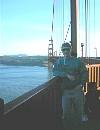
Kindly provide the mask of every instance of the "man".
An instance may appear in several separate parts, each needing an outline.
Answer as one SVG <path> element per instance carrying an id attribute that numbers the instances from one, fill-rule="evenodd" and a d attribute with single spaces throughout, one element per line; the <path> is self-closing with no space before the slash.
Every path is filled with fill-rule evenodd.
<path id="1" fill-rule="evenodd" d="M 71 45 L 68 43 L 63 43 L 61 49 L 64 56 L 64 57 L 59 58 L 54 64 L 53 73 L 54 76 L 59 76 L 62 80 L 61 90 L 62 92 L 62 101 L 63 117 L 63 121 L 65 129 L 70 130 L 71 130 L 71 126 L 73 126 L 74 130 L 78 130 L 78 128 L 80 124 L 81 123 L 84 106 L 84 100 L 83 85 L 86 81 L 88 79 L 88 75 L 87 70 L 85 65 L 81 60 L 80 58 L 72 57 L 71 54 Z M 74 122 L 71 122 L 72 121 Z"/>

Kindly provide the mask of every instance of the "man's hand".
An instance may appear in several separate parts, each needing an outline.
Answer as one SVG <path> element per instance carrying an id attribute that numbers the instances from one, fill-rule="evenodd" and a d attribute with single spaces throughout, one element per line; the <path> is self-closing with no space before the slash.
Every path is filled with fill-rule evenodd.
<path id="1" fill-rule="evenodd" d="M 68 74 L 67 75 L 68 79 L 72 81 L 75 80 L 75 76 Z"/>

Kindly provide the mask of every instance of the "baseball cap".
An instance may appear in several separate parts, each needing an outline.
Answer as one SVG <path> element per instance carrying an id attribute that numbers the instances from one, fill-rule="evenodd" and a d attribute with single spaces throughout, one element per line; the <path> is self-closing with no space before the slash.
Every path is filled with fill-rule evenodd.
<path id="1" fill-rule="evenodd" d="M 71 49 L 71 45 L 67 42 L 65 43 L 63 43 L 61 49 L 62 51 L 66 50 L 70 50 Z"/>

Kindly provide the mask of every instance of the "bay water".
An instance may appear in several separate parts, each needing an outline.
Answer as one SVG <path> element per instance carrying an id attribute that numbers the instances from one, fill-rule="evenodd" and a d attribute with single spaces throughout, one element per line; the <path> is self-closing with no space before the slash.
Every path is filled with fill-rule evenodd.
<path id="1" fill-rule="evenodd" d="M 12 66 L 0 65 L 0 98 L 3 98 L 4 99 L 4 103 L 6 103 L 14 99 L 31 90 L 44 83 L 49 80 L 52 76 L 49 74 L 51 73 L 48 69 L 48 67 L 31 66 Z"/>

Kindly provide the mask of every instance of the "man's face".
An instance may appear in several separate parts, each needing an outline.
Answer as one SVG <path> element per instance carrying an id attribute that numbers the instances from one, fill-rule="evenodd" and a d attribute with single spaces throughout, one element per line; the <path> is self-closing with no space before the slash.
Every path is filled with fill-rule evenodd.
<path id="1" fill-rule="evenodd" d="M 71 48 L 66 48 L 62 50 L 63 55 L 66 56 L 70 56 L 71 52 Z"/>

